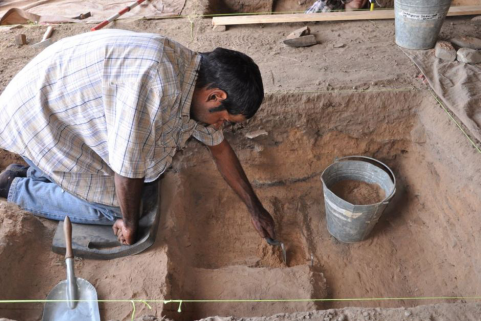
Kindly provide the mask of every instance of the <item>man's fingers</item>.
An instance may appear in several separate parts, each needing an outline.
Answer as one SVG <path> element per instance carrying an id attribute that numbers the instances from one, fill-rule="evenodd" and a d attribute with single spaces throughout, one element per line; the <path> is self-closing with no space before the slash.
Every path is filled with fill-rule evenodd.
<path id="1" fill-rule="evenodd" d="M 273 239 L 275 239 L 275 225 L 273 220 L 271 216 L 266 212 L 266 216 L 261 219 L 260 223 L 265 234 L 265 237 L 270 237 Z"/>
<path id="2" fill-rule="evenodd" d="M 251 218 L 251 221 L 254 227 L 258 232 L 262 238 L 264 238 L 268 236 L 266 232 L 258 221 L 253 218 Z"/>
<path id="3" fill-rule="evenodd" d="M 118 239 L 121 244 L 125 244 L 126 242 L 124 237 L 122 233 L 120 233 L 118 237 Z"/>
<path id="4" fill-rule="evenodd" d="M 268 222 L 263 222 L 262 226 L 261 228 L 264 234 L 263 238 L 267 237 L 271 237 L 269 238 L 275 239 L 275 235 L 274 226 Z"/>
<path id="5" fill-rule="evenodd" d="M 273 226 L 268 226 L 267 228 L 267 232 L 272 239 L 276 239 L 275 230 Z"/>

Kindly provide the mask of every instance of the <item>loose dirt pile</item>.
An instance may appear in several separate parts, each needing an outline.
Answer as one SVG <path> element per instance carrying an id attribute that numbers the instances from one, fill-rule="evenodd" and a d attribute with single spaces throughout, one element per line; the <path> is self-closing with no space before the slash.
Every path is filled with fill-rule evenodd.
<path id="1" fill-rule="evenodd" d="M 366 205 L 378 203 L 382 201 L 385 197 L 385 192 L 379 185 L 375 184 L 370 184 L 365 182 L 353 180 L 343 180 L 338 182 L 332 186 L 331 191 L 336 195 L 342 199 L 354 205 Z"/>

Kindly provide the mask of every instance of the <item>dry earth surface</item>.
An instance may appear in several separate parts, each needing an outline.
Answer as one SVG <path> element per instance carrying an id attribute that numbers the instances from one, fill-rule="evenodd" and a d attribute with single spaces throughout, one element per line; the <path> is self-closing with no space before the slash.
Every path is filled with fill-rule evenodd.
<path id="1" fill-rule="evenodd" d="M 116 28 L 159 33 L 170 37 L 194 50 L 208 51 L 220 46 L 245 52 L 259 64 L 267 93 L 263 107 L 255 118 L 226 132 L 261 199 L 276 220 L 279 238 L 287 244 L 287 266 L 282 262 L 279 251 L 266 245 L 252 228 L 247 210 L 223 182 L 205 148 L 192 140 L 187 150 L 178 153 L 173 167 L 161 180 L 161 219 L 157 240 L 153 247 L 139 255 L 108 261 L 76 260 L 77 275 L 90 281 L 96 288 L 100 299 L 157 299 L 151 309 L 137 303 L 136 316 L 140 320 L 157 320 L 164 316 L 177 320 L 193 320 L 220 314 L 229 318 L 212 317 L 205 320 L 394 320 L 480 320 L 480 305 L 462 300 L 424 300 L 231 303 L 183 303 L 181 313 L 177 312 L 178 304 L 160 302 L 170 299 L 326 299 L 389 297 L 476 296 L 480 294 L 481 270 L 481 228 L 479 186 L 481 179 L 480 156 L 437 104 L 423 83 L 417 79 L 418 71 L 395 45 L 393 21 L 378 21 L 308 24 L 319 43 L 313 47 L 296 49 L 284 46 L 281 41 L 300 24 L 233 27 L 222 33 L 212 31 L 209 20 L 176 20 L 122 22 L 115 24 Z M 319 174 L 337 157 L 354 154 L 368 155 L 386 162 L 396 173 L 399 185 L 396 195 L 368 240 L 355 244 L 342 244 L 327 233 Z M 51 252 L 50 247 L 56 224 L 33 216 L 2 200 L 0 206 L 0 300 L 44 299 L 52 288 L 65 277 L 64 258 Z M 33 26 L 0 32 L 0 92 L 10 80 L 38 51 L 28 46 L 16 47 L 14 36 L 24 32 L 32 44 L 40 39 L 46 27 Z M 2 304 L 0 316 L 17 320 L 41 320 L 42 304 Z M 464 18 L 449 18 L 441 31 L 442 38 L 479 33 L 479 29 Z M 130 320 L 132 308 L 130 303 L 100 303 L 102 320 Z M 64 25 L 56 27 L 53 40 L 88 31 L 87 25 Z M 0 150 L 0 169 L 19 159 L 15 156 Z M 248 140 L 245 134 L 261 129 L 269 134 Z"/>

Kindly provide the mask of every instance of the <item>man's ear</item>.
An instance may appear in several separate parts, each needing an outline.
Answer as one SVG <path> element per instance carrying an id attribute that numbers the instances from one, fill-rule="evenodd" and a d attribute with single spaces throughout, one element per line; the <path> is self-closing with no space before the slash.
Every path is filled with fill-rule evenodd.
<path id="1" fill-rule="evenodd" d="M 227 99 L 227 93 L 224 91 L 218 88 L 214 88 L 216 89 L 212 89 L 208 96 L 208 101 L 216 101 L 221 102 L 226 99 Z"/>

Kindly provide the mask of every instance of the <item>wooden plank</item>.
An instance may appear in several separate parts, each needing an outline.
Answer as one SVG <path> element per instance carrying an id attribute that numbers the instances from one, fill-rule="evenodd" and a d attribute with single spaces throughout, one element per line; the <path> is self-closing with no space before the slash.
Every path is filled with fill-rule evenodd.
<path id="1" fill-rule="evenodd" d="M 372 11 L 362 11 L 340 12 L 334 12 L 307 14 L 284 14 L 262 15 L 232 16 L 213 17 L 212 23 L 214 26 L 221 25 L 233 25 L 256 24 L 279 23 L 313 22 L 326 21 L 342 21 L 365 20 L 381 20 L 394 19 L 394 10 L 376 10 Z M 481 6 L 459 6 L 457 7 L 451 7 L 448 13 L 448 16 L 476 15 L 481 14 Z"/>
<path id="2" fill-rule="evenodd" d="M 481 14 L 481 5 L 477 5 L 479 6 L 461 6 L 451 7 L 447 15 L 448 16 L 456 16 L 473 15 L 477 15 Z"/>
<path id="3" fill-rule="evenodd" d="M 473 6 L 481 4 L 479 0 L 453 0 L 451 4 L 451 6 Z"/>

